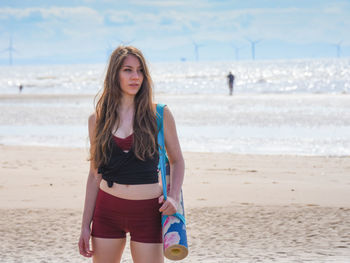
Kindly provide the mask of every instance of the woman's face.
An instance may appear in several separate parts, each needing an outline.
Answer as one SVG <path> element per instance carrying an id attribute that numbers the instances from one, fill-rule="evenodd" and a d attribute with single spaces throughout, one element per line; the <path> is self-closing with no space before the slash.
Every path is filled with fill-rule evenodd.
<path id="1" fill-rule="evenodd" d="M 125 59 L 119 72 L 119 76 L 120 86 L 124 95 L 127 95 L 134 96 L 137 94 L 141 87 L 144 77 L 142 65 L 137 57 L 133 55 L 128 55 Z"/>

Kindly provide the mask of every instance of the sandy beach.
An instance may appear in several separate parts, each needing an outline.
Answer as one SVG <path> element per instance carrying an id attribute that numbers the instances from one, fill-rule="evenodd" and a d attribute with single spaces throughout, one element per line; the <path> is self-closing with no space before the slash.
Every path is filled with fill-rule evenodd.
<path id="1" fill-rule="evenodd" d="M 324 157 L 281 155 L 240 155 L 225 153 L 193 153 L 185 152 L 186 174 L 183 188 L 184 192 L 190 254 L 183 262 L 341 262 L 350 262 L 350 157 Z M 0 262 L 90 262 L 79 255 L 77 247 L 88 166 L 86 149 L 75 148 L 42 147 L 26 146 L 0 146 L 1 165 L 0 170 L 0 229 L 1 233 L 0 252 Z M 122 262 L 132 262 L 128 246 Z"/>

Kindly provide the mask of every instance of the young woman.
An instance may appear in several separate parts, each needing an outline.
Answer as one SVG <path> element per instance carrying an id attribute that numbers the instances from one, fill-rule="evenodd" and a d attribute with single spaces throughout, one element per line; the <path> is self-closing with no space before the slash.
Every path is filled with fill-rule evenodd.
<path id="1" fill-rule="evenodd" d="M 102 263 L 112 263 L 120 262 L 126 241 L 126 233 L 130 233 L 130 245 L 132 257 L 135 263 L 152 263 L 163 262 L 163 255 L 161 225 L 161 213 L 168 215 L 175 214 L 184 175 L 184 162 L 177 135 L 174 118 L 168 108 L 164 108 L 164 122 L 165 144 L 171 166 L 171 188 L 166 201 L 163 200 L 161 185 L 159 184 L 157 168 L 159 159 L 157 137 L 156 105 L 152 101 L 152 81 L 144 58 L 140 50 L 130 46 L 123 46 L 118 48 L 112 53 L 105 79 L 103 92 L 96 106 L 96 112 L 89 117 L 90 159 L 90 169 L 87 181 L 86 193 L 79 246 L 80 254 L 86 257 L 93 257 L 93 262 Z M 92 250 L 88 244 L 91 236 Z"/>

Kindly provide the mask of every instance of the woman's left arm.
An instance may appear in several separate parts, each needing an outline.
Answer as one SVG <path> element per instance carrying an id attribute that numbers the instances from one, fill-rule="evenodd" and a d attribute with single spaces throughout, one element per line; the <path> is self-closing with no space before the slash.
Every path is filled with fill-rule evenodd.
<path id="1" fill-rule="evenodd" d="M 184 172 L 185 166 L 183 157 L 177 134 L 175 122 L 174 118 L 170 111 L 168 107 L 164 107 L 164 116 L 163 118 L 164 130 L 165 146 L 167 153 L 170 165 L 170 190 L 168 194 L 168 199 L 164 203 L 160 209 L 161 212 L 166 215 L 171 215 L 175 213 L 179 202 L 180 197 L 180 193 L 184 178 Z"/>

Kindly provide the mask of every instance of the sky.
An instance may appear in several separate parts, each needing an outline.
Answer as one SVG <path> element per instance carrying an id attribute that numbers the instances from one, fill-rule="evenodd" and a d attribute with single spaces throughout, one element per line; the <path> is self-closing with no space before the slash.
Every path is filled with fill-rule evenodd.
<path id="1" fill-rule="evenodd" d="M 13 47 L 12 64 L 60 64 L 105 63 L 111 51 L 121 44 L 131 44 L 141 49 L 148 60 L 155 61 L 229 61 L 253 59 L 252 42 L 257 41 L 255 45 L 255 60 L 313 58 L 350 57 L 350 0 L 279 0 L 236 0 L 133 0 L 127 1 L 113 0 L 0 0 L 0 65 L 9 65 L 9 46 Z"/>

